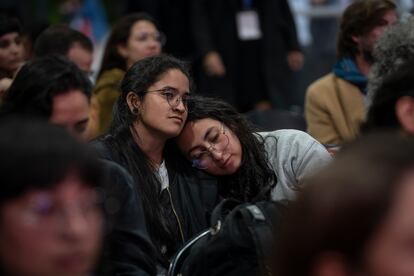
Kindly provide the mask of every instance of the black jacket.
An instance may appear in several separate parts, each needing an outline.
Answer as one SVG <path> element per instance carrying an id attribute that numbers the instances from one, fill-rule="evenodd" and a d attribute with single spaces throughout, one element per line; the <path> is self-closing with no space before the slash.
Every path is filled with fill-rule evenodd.
<path id="1" fill-rule="evenodd" d="M 103 252 L 96 275 L 128 275 L 143 276 L 156 274 L 156 252 L 150 240 L 145 224 L 145 219 L 140 198 L 133 184 L 132 178 L 126 170 L 116 163 L 108 160 L 102 160 L 106 173 L 106 181 L 102 191 L 104 212 L 106 221 L 106 227 Z"/>
<path id="2" fill-rule="evenodd" d="M 169 177 L 169 189 L 171 194 L 172 202 L 176 216 L 173 214 L 172 221 L 176 222 L 178 216 L 179 224 L 184 236 L 184 243 L 181 237 L 177 235 L 176 243 L 167 252 L 163 252 L 162 248 L 156 248 L 158 254 L 169 260 L 183 244 L 195 235 L 206 229 L 209 225 L 209 217 L 212 211 L 219 199 L 217 191 L 217 184 L 216 179 L 195 169 L 191 168 L 187 161 L 183 159 L 175 153 L 167 156 L 165 159 Z M 140 217 L 135 221 L 130 218 L 130 224 L 126 224 L 124 230 L 131 232 L 136 232 L 145 233 L 147 237 L 151 237 L 147 231 L 147 226 L 145 222 L 145 216 L 142 207 L 142 203 L 139 201 L 137 206 L 130 205 L 129 209 L 140 209 L 134 213 L 139 213 Z M 93 143 L 98 150 L 102 158 L 116 162 L 128 170 L 124 161 L 111 151 L 104 139 Z M 126 259 L 121 261 L 124 267 L 129 264 L 130 258 L 130 254 L 126 254 Z M 138 190 L 135 186 L 139 183 L 134 183 L 133 193 L 137 194 L 136 198 L 140 198 Z M 176 224 L 171 227 L 175 227 Z"/>
<path id="3" fill-rule="evenodd" d="M 192 0 L 192 28 L 195 41 L 195 45 L 198 56 L 202 58 L 209 52 L 214 51 L 218 52 L 221 56 L 226 69 L 226 77 L 222 79 L 212 78 L 207 79 L 208 86 L 201 83 L 200 88 L 202 93 L 209 94 L 214 93 L 231 103 L 236 102 L 235 98 L 240 96 L 236 88 L 237 77 L 236 72 L 241 65 L 240 60 L 246 58 L 238 54 L 238 46 L 240 42 L 237 35 L 236 13 L 241 10 L 242 0 Z M 287 77 L 290 70 L 287 63 L 287 52 L 292 51 L 300 51 L 294 19 L 287 0 L 252 0 L 255 9 L 259 16 L 262 38 L 259 42 L 259 56 L 258 61 L 260 68 L 251 68 L 251 70 L 259 70 L 263 78 L 264 86 L 267 94 L 281 95 L 288 92 L 290 85 Z M 250 99 L 260 91 L 251 91 Z"/>

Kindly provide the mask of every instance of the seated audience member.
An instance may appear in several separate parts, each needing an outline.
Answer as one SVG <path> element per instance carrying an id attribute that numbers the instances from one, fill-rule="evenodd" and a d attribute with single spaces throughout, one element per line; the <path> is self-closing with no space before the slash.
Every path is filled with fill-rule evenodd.
<path id="1" fill-rule="evenodd" d="M 304 276 L 346 276 L 369 275 L 373 276 L 392 275 L 414 275 L 414 259 L 411 242 L 414 238 L 413 214 L 414 210 L 414 142 L 412 137 L 405 137 L 393 134 L 375 134 L 361 137 L 355 144 L 344 148 L 331 164 L 307 182 L 304 189 L 300 192 L 297 201 L 292 204 L 284 222 L 283 230 L 278 235 L 279 239 L 277 248 L 278 252 L 275 258 L 275 275 Z"/>
<path id="2" fill-rule="evenodd" d="M 97 122 L 94 130 L 96 135 L 102 134 L 108 131 L 112 120 L 112 112 L 114 104 L 121 93 L 120 88 L 121 82 L 127 70 L 136 62 L 146 57 L 160 55 L 162 46 L 165 42 L 165 38 L 159 30 L 157 24 L 153 18 L 144 13 L 134 13 L 121 18 L 114 26 L 109 37 L 106 45 L 101 67 L 96 84 L 93 91 L 93 98 L 96 99 L 93 112 L 97 114 Z"/>
<path id="3" fill-rule="evenodd" d="M 143 59 L 135 63 L 126 73 L 121 86 L 122 91 L 114 109 L 114 116 L 109 133 L 96 141 L 95 145 L 101 152 L 104 158 L 115 161 L 126 168 L 132 176 L 143 203 L 146 225 L 149 235 L 157 250 L 159 258 L 163 264 L 167 265 L 173 256 L 182 245 L 192 237 L 208 227 L 208 217 L 217 200 L 215 180 L 207 176 L 202 178 L 199 172 L 181 161 L 169 145 L 170 140 L 180 134 L 187 117 L 188 101 L 191 90 L 191 78 L 186 65 L 181 61 L 169 56 L 160 55 Z"/>
<path id="4" fill-rule="evenodd" d="M 21 38 L 22 30 L 21 26 L 19 22 L 16 18 L 11 17 L 4 14 L 0 14 L 0 103 L 1 101 L 1 97 L 10 86 L 15 74 L 19 68 L 23 64 L 24 58 L 24 49 L 23 44 Z"/>
<path id="5" fill-rule="evenodd" d="M 368 132 L 378 129 L 401 130 L 414 136 L 414 59 L 412 59 L 396 69 L 395 68 L 393 73 L 382 80 L 380 85 L 373 94 L 372 102 L 368 111 L 366 122 L 362 126 L 362 132 Z"/>
<path id="6" fill-rule="evenodd" d="M 390 0 L 356 0 L 344 11 L 341 21 L 337 44 L 337 62 L 333 69 L 333 72 L 315 81 L 308 88 L 305 101 L 305 115 L 308 127 L 308 133 L 324 144 L 334 144 L 339 145 L 356 137 L 359 133 L 360 125 L 365 117 L 366 109 L 365 105 L 367 76 L 373 62 L 372 52 L 375 42 L 381 37 L 387 26 L 394 24 L 397 20 L 396 5 Z"/>
<path id="7" fill-rule="evenodd" d="M 75 64 L 59 56 L 46 56 L 48 57 L 36 58 L 28 62 L 21 68 L 16 76 L 14 81 L 5 96 L 4 101 L 0 108 L 0 113 L 4 114 L 11 113 L 16 113 L 37 116 L 41 116 L 48 119 L 51 123 L 59 125 L 66 128 L 69 132 L 83 139 L 85 135 L 89 118 L 89 103 L 92 89 L 90 81 Z"/>
<path id="8" fill-rule="evenodd" d="M 84 72 L 90 75 L 93 58 L 93 45 L 90 39 L 82 33 L 67 26 L 63 25 L 54 25 L 56 26 L 51 26 L 42 32 L 36 39 L 34 47 L 34 57 L 41 57 L 55 54 L 64 56 L 73 62 Z"/>
<path id="9" fill-rule="evenodd" d="M 16 76 L 16 80 L 7 93 L 4 104 L 0 108 L 1 117 L 12 114 L 26 115 L 30 117 L 40 117 L 52 123 L 63 127 L 73 135 L 82 139 L 84 138 L 88 121 L 89 103 L 91 92 L 91 83 L 75 64 L 62 57 L 56 56 L 46 56 L 32 60 L 25 64 Z M 148 237 L 144 221 L 144 216 L 140 199 L 130 176 L 123 168 L 112 162 L 104 161 L 104 165 L 110 183 L 104 187 L 106 194 L 111 205 L 106 206 L 105 213 L 108 219 L 108 231 L 105 244 L 105 252 L 103 260 L 99 267 L 99 275 L 115 275 L 119 273 L 136 273 L 133 275 L 153 275 L 155 270 L 154 251 Z"/>
<path id="10" fill-rule="evenodd" d="M 0 183 L 0 261 L 0 275 L 88 276 L 93 271 L 100 253 L 103 229 L 102 203 L 98 192 L 104 181 L 100 162 L 77 141 L 60 128 L 35 120 L 26 120 L 9 117 L 0 121 Z"/>
<path id="11" fill-rule="evenodd" d="M 322 145 L 306 133 L 296 130 L 279 130 L 271 132 L 255 133 L 245 118 L 229 104 L 219 99 L 199 97 L 191 98 L 191 104 L 186 123 L 183 130 L 177 139 L 178 145 L 185 157 L 192 162 L 193 166 L 205 171 L 210 174 L 218 177 L 220 195 L 226 198 L 230 197 L 243 201 L 253 201 L 265 189 L 271 190 L 271 199 L 276 200 L 290 200 L 294 198 L 304 179 L 329 162 L 331 158 L 329 154 Z M 270 198 L 267 192 L 266 199 Z"/>

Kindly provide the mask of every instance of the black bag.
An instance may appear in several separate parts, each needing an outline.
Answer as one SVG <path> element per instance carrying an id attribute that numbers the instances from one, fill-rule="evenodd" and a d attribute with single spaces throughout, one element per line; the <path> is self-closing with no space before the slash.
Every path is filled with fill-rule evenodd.
<path id="1" fill-rule="evenodd" d="M 286 208 L 284 204 L 270 201 L 265 201 L 254 203 L 243 203 L 233 200 L 224 200 L 213 210 L 211 222 L 212 227 L 186 243 L 186 244 L 175 256 L 170 266 L 168 274 L 170 276 L 180 275 L 185 276 L 202 276 L 235 275 L 239 276 L 260 275 L 272 275 L 270 265 L 274 256 L 273 251 L 275 244 L 275 232 L 282 219 L 283 212 Z"/>

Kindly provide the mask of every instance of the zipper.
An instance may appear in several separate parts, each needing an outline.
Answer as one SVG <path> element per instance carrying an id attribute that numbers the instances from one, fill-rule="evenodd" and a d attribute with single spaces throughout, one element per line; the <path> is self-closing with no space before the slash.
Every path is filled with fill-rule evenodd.
<path id="1" fill-rule="evenodd" d="M 176 211 L 172 200 L 172 196 L 170 192 L 169 187 L 166 188 L 168 193 L 172 209 L 177 221 L 180 233 L 183 243 L 185 243 L 185 240 L 183 232 L 182 227 L 180 220 Z"/>

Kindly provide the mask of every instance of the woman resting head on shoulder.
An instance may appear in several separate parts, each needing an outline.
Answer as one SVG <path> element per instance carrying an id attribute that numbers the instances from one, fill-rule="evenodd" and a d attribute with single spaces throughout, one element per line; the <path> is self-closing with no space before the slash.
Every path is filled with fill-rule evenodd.
<path id="1" fill-rule="evenodd" d="M 207 199 L 206 193 L 202 192 L 202 182 L 194 178 L 196 171 L 189 166 L 192 174 L 177 168 L 181 163 L 176 160 L 178 156 L 170 151 L 171 147 L 166 146 L 169 140 L 179 135 L 183 128 L 187 118 L 188 100 L 192 86 L 191 78 L 186 65 L 181 61 L 170 56 L 160 55 L 141 60 L 134 64 L 127 72 L 121 86 L 122 92 L 116 104 L 114 111 L 114 119 L 110 128 L 109 134 L 99 139 L 106 159 L 110 159 L 125 167 L 132 176 L 139 195 L 142 199 L 147 229 L 151 239 L 165 265 L 184 242 L 208 226 L 207 212 L 203 203 L 210 202 L 212 206 L 217 198 L 215 193 Z"/>
<path id="2" fill-rule="evenodd" d="M 293 130 L 282 130 L 265 133 L 256 133 L 244 116 L 236 111 L 230 104 L 218 99 L 203 97 L 192 97 L 187 120 L 183 130 L 177 139 L 178 146 L 187 159 L 192 162 L 193 166 L 219 178 L 219 188 L 223 197 L 231 197 L 243 201 L 250 201 L 263 198 L 260 193 L 264 192 L 264 198 L 278 200 L 288 200 L 293 199 L 296 192 L 300 186 L 300 182 L 330 160 L 329 154 L 322 145 L 304 132 Z M 265 193 L 266 189 L 270 189 L 272 193 Z"/>

